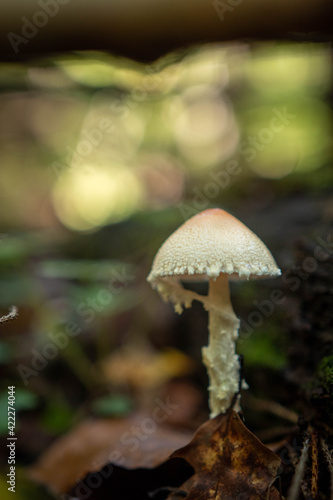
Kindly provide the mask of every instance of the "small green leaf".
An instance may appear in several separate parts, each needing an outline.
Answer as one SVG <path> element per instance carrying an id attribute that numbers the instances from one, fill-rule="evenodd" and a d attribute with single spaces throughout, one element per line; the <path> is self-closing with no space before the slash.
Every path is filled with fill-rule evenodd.
<path id="1" fill-rule="evenodd" d="M 59 401 L 59 397 L 57 400 L 50 400 L 42 418 L 42 422 L 45 428 L 49 431 L 59 433 L 66 431 L 71 426 L 73 418 L 73 413 L 69 406 L 66 406 L 63 401 Z"/>
<path id="2" fill-rule="evenodd" d="M 132 409 L 133 405 L 132 401 L 129 397 L 122 395 L 117 395 L 113 396 L 108 396 L 97 399 L 93 404 L 92 408 L 95 413 L 101 416 L 122 416 L 128 414 Z"/>

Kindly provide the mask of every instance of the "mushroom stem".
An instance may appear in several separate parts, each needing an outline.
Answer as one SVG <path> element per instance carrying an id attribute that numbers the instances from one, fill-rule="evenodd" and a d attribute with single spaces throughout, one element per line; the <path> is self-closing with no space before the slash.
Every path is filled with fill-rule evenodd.
<path id="1" fill-rule="evenodd" d="M 209 342 L 208 346 L 202 349 L 203 361 L 207 369 L 209 377 L 209 404 L 212 418 L 221 413 L 225 413 L 230 406 L 233 398 L 237 392 L 239 387 L 239 380 L 240 372 L 239 359 L 235 351 L 235 343 L 238 336 L 239 320 L 236 316 L 231 305 L 228 279 L 228 275 L 224 274 L 220 274 L 216 280 L 210 279 L 209 289 L 208 304 L 206 307 L 209 311 Z"/>
<path id="2" fill-rule="evenodd" d="M 209 283 L 209 291 L 208 295 L 210 302 L 220 309 L 224 309 L 222 311 L 234 314 L 230 298 L 229 278 L 227 274 L 222 273 L 215 279 L 210 278 Z"/>

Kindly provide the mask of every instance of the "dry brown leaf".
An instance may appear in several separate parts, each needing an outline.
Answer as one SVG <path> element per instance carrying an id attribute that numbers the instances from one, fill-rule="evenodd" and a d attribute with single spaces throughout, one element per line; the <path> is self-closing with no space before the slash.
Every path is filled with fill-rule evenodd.
<path id="1" fill-rule="evenodd" d="M 259 441 L 244 425 L 237 413 L 231 411 L 206 422 L 199 428 L 191 442 L 183 448 L 174 452 L 170 458 L 183 458 L 195 469 L 195 475 L 188 480 L 181 488 L 187 492 L 186 500 L 230 500 L 234 499 L 241 500 L 254 500 L 263 499 L 278 500 L 280 496 L 276 489 L 272 487 L 268 495 L 270 487 L 276 477 L 281 461 L 279 457 Z M 172 495 L 167 498 L 179 500 L 179 496 Z"/>
<path id="2" fill-rule="evenodd" d="M 88 473 L 99 471 L 108 462 L 131 469 L 140 467 L 153 468 L 165 461 L 174 450 L 190 441 L 192 434 L 185 432 L 178 432 L 168 428 L 166 424 L 155 422 L 151 415 L 141 413 L 122 420 L 110 419 L 97 419 L 84 422 L 70 432 L 59 439 L 40 457 L 38 461 L 31 469 L 31 475 L 33 479 L 44 484 L 52 491 L 58 493 L 64 493 Z M 163 415 L 162 409 L 156 415 Z"/>
<path id="3" fill-rule="evenodd" d="M 143 428 L 153 428 L 151 417 L 144 414 L 137 414 L 130 418 L 121 420 L 101 419 L 85 422 L 80 425 L 73 431 L 56 442 L 40 459 L 32 470 L 33 477 L 58 493 L 64 493 L 72 489 L 75 493 L 74 497 L 83 498 L 88 488 L 93 499 L 103 500 L 111 495 L 115 498 L 127 498 L 126 493 L 133 497 L 133 491 L 137 491 L 135 500 L 152 498 L 152 492 L 156 489 L 156 498 L 161 498 L 160 491 L 177 491 L 188 500 L 260 500 L 278 500 L 280 496 L 274 487 L 270 488 L 275 478 L 281 462 L 280 458 L 265 446 L 245 427 L 237 413 L 231 411 L 204 423 L 198 430 L 190 443 L 190 435 L 173 431 L 159 424 L 152 432 L 141 433 Z M 179 500 L 179 495 L 173 494 L 168 499 Z M 101 483 L 92 488 L 92 482 L 97 480 Z M 178 486 L 188 478 L 182 486 Z M 174 452 L 180 446 L 185 446 Z M 174 460 L 184 460 L 179 463 Z"/>
<path id="4" fill-rule="evenodd" d="M 162 352 L 154 351 L 150 349 L 136 348 L 126 346 L 115 352 L 103 361 L 101 368 L 105 377 L 113 384 L 117 384 L 122 386 L 126 383 L 131 387 L 138 390 L 145 391 L 150 388 L 158 387 L 174 377 L 183 376 L 192 372 L 194 368 L 194 362 L 187 356 L 183 353 L 175 349 L 166 349 Z"/>

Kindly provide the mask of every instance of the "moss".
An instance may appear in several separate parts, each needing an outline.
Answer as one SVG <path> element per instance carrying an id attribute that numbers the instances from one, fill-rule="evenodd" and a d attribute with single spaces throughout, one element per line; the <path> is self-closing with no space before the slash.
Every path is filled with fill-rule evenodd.
<path id="1" fill-rule="evenodd" d="M 323 358 L 319 365 L 318 366 L 317 371 L 317 375 L 318 379 L 329 395 L 333 397 L 333 356 L 330 356 Z"/>
<path id="2" fill-rule="evenodd" d="M 237 352 L 244 355 L 246 366 L 263 367 L 278 370 L 282 369 L 287 364 L 286 351 L 284 344 L 284 340 L 280 332 L 277 328 L 270 326 L 270 329 L 259 328 L 255 331 L 243 342 L 239 342 L 237 345 Z"/>
<path id="3" fill-rule="evenodd" d="M 333 418 L 333 356 L 329 356 L 322 359 L 318 365 L 313 378 L 302 384 L 302 391 L 307 401 L 311 408 L 312 418 L 318 422 L 331 422 Z"/>

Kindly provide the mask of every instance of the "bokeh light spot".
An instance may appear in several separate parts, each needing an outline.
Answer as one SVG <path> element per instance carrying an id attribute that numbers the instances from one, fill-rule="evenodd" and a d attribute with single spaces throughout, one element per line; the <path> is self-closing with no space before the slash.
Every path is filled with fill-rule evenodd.
<path id="1" fill-rule="evenodd" d="M 82 231 L 95 229 L 106 223 L 117 222 L 124 219 L 134 213 L 141 206 L 143 191 L 140 182 L 130 169 L 123 167 L 97 167 L 85 168 L 72 169 L 62 175 L 54 187 L 53 196 L 55 211 L 61 222 L 70 229 Z"/>

